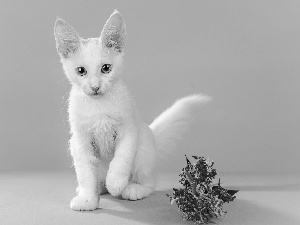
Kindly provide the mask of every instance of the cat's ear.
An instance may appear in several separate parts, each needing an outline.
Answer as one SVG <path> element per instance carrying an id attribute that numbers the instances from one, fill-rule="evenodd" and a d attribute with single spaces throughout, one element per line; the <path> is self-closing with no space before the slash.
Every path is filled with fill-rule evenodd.
<path id="1" fill-rule="evenodd" d="M 121 15 L 118 11 L 115 10 L 108 20 L 104 26 L 100 37 L 104 48 L 112 48 L 118 51 L 118 52 L 122 52 L 125 46 L 126 34 L 126 30 L 125 23 Z"/>
<path id="2" fill-rule="evenodd" d="M 56 45 L 58 53 L 64 58 L 69 58 L 71 54 L 73 54 L 80 48 L 80 44 L 81 44 L 80 38 L 76 31 L 67 23 L 63 20 L 59 18 L 58 18 L 55 23 L 54 32 L 56 41 Z"/>

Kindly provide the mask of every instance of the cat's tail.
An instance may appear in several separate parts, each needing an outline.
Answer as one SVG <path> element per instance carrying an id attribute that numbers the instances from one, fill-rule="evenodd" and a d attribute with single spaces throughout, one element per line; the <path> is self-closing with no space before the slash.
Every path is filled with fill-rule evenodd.
<path id="1" fill-rule="evenodd" d="M 178 100 L 169 108 L 153 121 L 151 125 L 149 126 L 153 132 L 158 153 L 159 158 L 162 159 L 166 158 L 167 156 L 175 146 L 177 142 L 181 139 L 183 135 L 187 130 L 191 122 L 197 115 L 201 106 L 205 103 L 209 102 L 211 99 L 210 97 L 203 95 L 198 94 L 194 95 L 188 96 Z"/>

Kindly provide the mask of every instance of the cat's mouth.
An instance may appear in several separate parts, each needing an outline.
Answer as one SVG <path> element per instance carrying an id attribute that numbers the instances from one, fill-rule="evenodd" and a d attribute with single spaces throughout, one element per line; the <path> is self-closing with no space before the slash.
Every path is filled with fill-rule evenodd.
<path id="1" fill-rule="evenodd" d="M 90 96 L 95 98 L 99 97 L 103 95 L 101 92 L 94 92 L 90 94 Z"/>

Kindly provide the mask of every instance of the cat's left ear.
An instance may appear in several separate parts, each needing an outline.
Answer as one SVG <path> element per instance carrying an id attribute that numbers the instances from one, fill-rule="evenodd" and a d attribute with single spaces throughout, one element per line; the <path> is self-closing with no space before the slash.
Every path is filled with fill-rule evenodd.
<path id="1" fill-rule="evenodd" d="M 125 23 L 121 15 L 116 9 L 107 21 L 103 28 L 100 38 L 102 40 L 102 44 L 104 48 L 108 48 L 108 49 L 112 48 L 118 51 L 118 52 L 122 52 L 125 46 L 126 36 L 126 28 Z"/>
<path id="2" fill-rule="evenodd" d="M 80 44 L 81 44 L 80 38 L 76 31 L 66 22 L 62 19 L 58 18 L 55 23 L 54 31 L 56 42 L 57 50 L 61 57 L 65 58 L 69 58 L 71 54 L 74 54 L 80 48 Z"/>

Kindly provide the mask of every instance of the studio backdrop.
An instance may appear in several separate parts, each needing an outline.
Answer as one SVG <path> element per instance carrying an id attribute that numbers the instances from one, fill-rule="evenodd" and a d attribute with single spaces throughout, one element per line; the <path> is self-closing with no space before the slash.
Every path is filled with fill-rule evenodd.
<path id="1" fill-rule="evenodd" d="M 224 1 L 201 0 L 179 1 L 170 0 L 162 1 L 57 1 L 9 0 L 0 2 L 1 13 L 0 18 L 1 34 L 0 38 L 1 70 L 0 93 L 0 170 L 32 170 L 36 171 L 69 170 L 72 164 L 68 150 L 69 130 L 67 111 L 68 94 L 70 86 L 63 72 L 55 46 L 53 31 L 54 23 L 57 17 L 61 17 L 74 27 L 81 37 L 98 37 L 106 20 L 114 9 L 118 9 L 123 16 L 127 26 L 127 43 L 125 49 L 125 68 L 124 79 L 135 99 L 141 115 L 145 122 L 149 123 L 178 98 L 195 93 L 203 93 L 213 97 L 213 101 L 203 107 L 197 119 L 173 154 L 169 156 L 170 163 L 161 166 L 161 170 L 167 172 L 178 172 L 185 164 L 184 154 L 190 156 L 195 155 L 208 157 L 216 162 L 217 171 L 238 172 L 300 172 L 300 28 L 300 1 L 255 0 L 249 1 L 234 0 Z"/>

